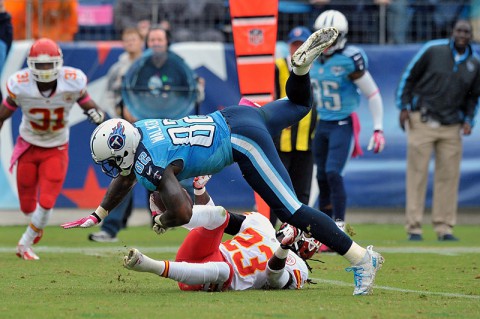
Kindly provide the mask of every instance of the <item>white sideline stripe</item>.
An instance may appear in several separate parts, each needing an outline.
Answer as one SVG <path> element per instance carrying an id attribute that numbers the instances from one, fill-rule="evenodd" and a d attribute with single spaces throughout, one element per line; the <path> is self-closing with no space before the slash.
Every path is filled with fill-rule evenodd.
<path id="1" fill-rule="evenodd" d="M 387 247 L 375 246 L 375 250 L 381 253 L 408 254 L 427 254 L 449 255 L 454 256 L 460 254 L 473 254 L 480 253 L 480 247 Z M 120 251 L 128 251 L 128 249 L 133 247 L 121 245 L 123 246 L 80 247 L 69 247 L 47 246 L 34 246 L 34 251 L 38 252 L 53 253 L 82 253 L 89 254 L 112 253 Z M 146 253 L 176 253 L 179 247 L 180 246 L 170 246 L 168 247 L 134 247 Z M 15 252 L 15 246 L 0 246 L 0 253 L 6 253 Z"/>
<path id="2" fill-rule="evenodd" d="M 480 300 L 480 295 L 469 295 L 454 293 L 438 292 L 426 291 L 406 289 L 399 288 L 386 286 L 380 286 L 374 285 L 374 291 L 379 289 L 399 292 L 410 293 L 414 293 L 424 295 L 437 295 L 441 296 L 461 298 L 472 299 L 476 299 Z M 310 278 L 313 280 L 320 283 L 328 284 L 338 286 L 349 287 L 353 287 L 354 285 L 346 282 L 334 280 L 330 280 L 317 278 Z"/>
<path id="3" fill-rule="evenodd" d="M 35 252 L 50 253 L 77 253 L 89 255 L 98 255 L 102 254 L 105 255 L 121 253 L 127 253 L 130 248 L 136 248 L 143 252 L 148 253 L 177 253 L 179 246 L 163 247 L 136 247 L 114 246 L 92 247 L 69 247 L 43 246 L 34 246 L 33 248 Z M 4 247 L 0 246 L 0 253 L 15 253 L 16 249 L 15 247 Z"/>

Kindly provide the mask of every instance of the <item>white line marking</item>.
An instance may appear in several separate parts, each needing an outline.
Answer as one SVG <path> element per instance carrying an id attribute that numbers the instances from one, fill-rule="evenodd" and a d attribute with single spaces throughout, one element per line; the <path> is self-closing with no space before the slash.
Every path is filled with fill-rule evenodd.
<path id="1" fill-rule="evenodd" d="M 480 295 L 469 295 L 454 293 L 439 292 L 425 291 L 406 289 L 399 288 L 386 286 L 380 286 L 374 285 L 374 291 L 379 289 L 399 292 L 410 293 L 414 293 L 424 295 L 437 295 L 441 296 L 452 297 L 472 299 L 476 299 L 480 300 Z M 330 280 L 317 278 L 310 278 L 319 283 L 329 284 L 337 286 L 349 287 L 353 287 L 354 285 L 346 282 L 334 280 Z"/>

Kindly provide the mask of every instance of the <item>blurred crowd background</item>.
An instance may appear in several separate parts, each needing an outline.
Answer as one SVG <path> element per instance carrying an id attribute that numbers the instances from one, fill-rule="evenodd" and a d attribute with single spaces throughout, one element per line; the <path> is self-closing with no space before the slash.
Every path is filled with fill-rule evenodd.
<path id="1" fill-rule="evenodd" d="M 18 40 L 47 37 L 60 42 L 89 40 L 98 41 L 119 40 L 123 29 L 130 26 L 145 27 L 154 24 L 162 24 L 171 29 L 173 42 L 194 41 L 218 41 L 233 42 L 228 0 L 44 0 L 4 0 L 6 9 L 12 16 L 14 39 Z M 284 39 L 293 27 L 299 25 L 311 28 L 316 17 L 324 10 L 335 9 L 344 13 L 350 23 L 349 42 L 363 44 L 393 44 L 416 43 L 436 38 L 447 37 L 451 34 L 452 24 L 458 18 L 469 19 L 473 24 L 475 41 L 480 40 L 480 0 L 296 0 L 286 1 L 279 0 L 278 39 Z"/>

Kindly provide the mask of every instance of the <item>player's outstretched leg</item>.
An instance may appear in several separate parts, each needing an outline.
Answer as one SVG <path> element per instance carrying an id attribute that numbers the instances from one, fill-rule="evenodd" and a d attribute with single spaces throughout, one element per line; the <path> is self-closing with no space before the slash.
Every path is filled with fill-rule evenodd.
<path id="1" fill-rule="evenodd" d="M 327 28 L 323 28 L 313 33 L 296 51 L 292 56 L 291 59 L 292 66 L 297 67 L 306 67 L 310 65 L 322 52 L 333 44 L 337 38 L 339 33 L 337 29 L 333 27 L 329 27 Z"/>

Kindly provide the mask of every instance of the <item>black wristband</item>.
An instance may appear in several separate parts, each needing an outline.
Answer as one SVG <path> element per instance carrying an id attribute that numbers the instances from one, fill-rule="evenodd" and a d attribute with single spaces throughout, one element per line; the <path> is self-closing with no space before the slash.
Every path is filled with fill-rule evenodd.
<path id="1" fill-rule="evenodd" d="M 95 217 L 96 219 L 97 217 L 98 222 L 101 222 L 102 220 L 94 211 L 91 215 Z"/>

